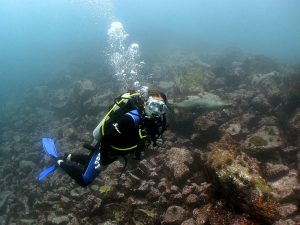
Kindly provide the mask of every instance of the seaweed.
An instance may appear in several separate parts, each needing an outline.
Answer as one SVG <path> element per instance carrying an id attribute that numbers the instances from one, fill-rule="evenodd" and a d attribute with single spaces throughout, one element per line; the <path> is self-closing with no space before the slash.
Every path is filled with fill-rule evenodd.
<path id="1" fill-rule="evenodd" d="M 240 155 L 238 151 L 239 145 L 234 143 L 230 140 L 229 136 L 225 136 L 219 143 L 215 145 L 210 153 L 206 164 L 210 173 L 210 177 L 213 183 L 223 196 L 229 200 L 233 205 L 237 206 L 255 217 L 268 223 L 274 220 L 276 215 L 278 205 L 273 196 L 273 192 L 272 188 L 268 186 L 267 182 L 259 175 L 258 169 L 254 170 L 252 168 L 255 161 L 247 157 L 239 157 Z M 261 143 L 260 137 L 257 136 L 258 143 Z M 259 168 L 256 164 L 255 168 Z"/>
<path id="2" fill-rule="evenodd" d="M 266 140 L 259 136 L 254 136 L 249 139 L 249 143 L 257 147 L 264 146 L 268 144 L 268 142 Z"/>
<path id="3" fill-rule="evenodd" d="M 203 91 L 204 87 L 205 86 L 207 82 L 207 78 L 205 74 L 202 70 L 201 68 L 191 68 L 191 69 L 187 71 L 177 78 L 175 81 L 176 86 L 178 86 L 180 91 L 184 94 L 193 93 Z"/>

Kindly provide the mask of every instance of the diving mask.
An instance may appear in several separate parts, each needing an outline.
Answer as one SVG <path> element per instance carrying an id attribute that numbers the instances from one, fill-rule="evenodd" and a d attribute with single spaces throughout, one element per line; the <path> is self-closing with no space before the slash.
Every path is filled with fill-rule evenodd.
<path id="1" fill-rule="evenodd" d="M 165 103 L 161 100 L 156 99 L 152 97 L 149 97 L 146 103 L 145 110 L 146 115 L 149 116 L 160 116 L 166 113 L 167 109 L 167 107 Z"/>

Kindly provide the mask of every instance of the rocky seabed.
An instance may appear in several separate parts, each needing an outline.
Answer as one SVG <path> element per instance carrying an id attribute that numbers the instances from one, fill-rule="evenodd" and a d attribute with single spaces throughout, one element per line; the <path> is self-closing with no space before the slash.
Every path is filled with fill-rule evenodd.
<path id="1" fill-rule="evenodd" d="M 0 178 L 0 224 L 23 224 L 74 225 L 78 224 L 129 225 L 155 224 L 172 225 L 181 224 L 185 225 L 256 224 L 295 225 L 300 223 L 300 184 L 299 180 L 300 166 L 300 98 L 299 71 L 278 65 L 272 60 L 262 56 L 221 56 L 204 64 L 198 57 L 174 52 L 171 57 L 163 59 L 154 66 L 153 85 L 164 91 L 172 102 L 182 101 L 186 96 L 200 96 L 204 92 L 209 92 L 231 102 L 231 107 L 198 111 L 175 111 L 170 113 L 170 125 L 164 136 L 164 145 L 159 148 L 149 148 L 142 161 L 131 160 L 125 173 L 120 176 L 123 166 L 122 159 L 113 163 L 88 188 L 81 188 L 65 174 L 59 170 L 42 182 L 36 180 L 38 173 L 46 166 L 51 164 L 51 160 L 42 155 L 40 139 L 46 134 L 56 139 L 58 148 L 63 152 L 85 152 L 81 145 L 85 142 L 92 142 L 92 130 L 113 100 L 119 93 L 113 84 L 88 78 L 82 79 L 67 79 L 57 87 L 52 83 L 29 90 L 19 105 L 3 107 L 1 111 Z"/>

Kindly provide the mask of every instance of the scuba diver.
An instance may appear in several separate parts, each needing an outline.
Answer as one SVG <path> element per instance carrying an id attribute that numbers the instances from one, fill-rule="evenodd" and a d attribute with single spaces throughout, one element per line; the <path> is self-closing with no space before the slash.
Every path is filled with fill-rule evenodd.
<path id="1" fill-rule="evenodd" d="M 143 151 L 152 143 L 154 147 L 162 143 L 161 137 L 166 128 L 167 97 L 164 94 L 155 90 L 147 90 L 143 92 L 130 91 L 122 95 L 115 99 L 115 103 L 110 107 L 107 113 L 92 133 L 96 143 L 95 146 L 86 144 L 83 146 L 91 151 L 89 155 L 77 154 L 65 154 L 64 156 L 56 158 L 57 162 L 56 166 L 61 168 L 82 187 L 89 185 L 98 175 L 102 171 L 111 163 L 121 156 L 125 159 L 124 172 L 127 162 L 127 154 L 133 155 L 135 159 L 139 160 Z"/>

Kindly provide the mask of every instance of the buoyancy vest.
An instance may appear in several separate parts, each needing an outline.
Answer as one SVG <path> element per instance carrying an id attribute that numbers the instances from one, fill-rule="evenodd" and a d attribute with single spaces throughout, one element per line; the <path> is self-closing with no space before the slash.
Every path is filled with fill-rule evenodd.
<path id="1" fill-rule="evenodd" d="M 108 120 L 113 120 L 119 116 L 131 111 L 131 110 L 135 109 L 135 108 L 131 100 L 135 97 L 139 97 L 141 95 L 138 93 L 129 94 L 131 93 L 126 93 L 115 99 L 115 103 L 111 106 L 107 113 L 104 117 L 100 123 L 102 123 L 101 130 L 101 132 L 102 138 L 105 134 L 105 128 L 106 122 L 110 121 Z"/>
<path id="2" fill-rule="evenodd" d="M 134 122 L 135 126 L 138 130 L 139 138 L 142 139 L 146 137 L 147 137 L 141 129 L 139 125 L 141 120 L 141 116 L 139 110 L 136 108 L 138 108 L 135 103 L 135 100 L 140 97 L 140 93 L 136 93 L 130 94 L 131 93 L 126 93 L 121 96 L 115 100 L 115 102 L 110 108 L 105 116 L 100 123 L 102 123 L 101 128 L 101 134 L 103 138 L 105 135 L 105 128 L 106 124 L 109 124 L 109 121 L 112 121 L 118 118 L 118 116 L 126 114 L 127 115 L 131 116 Z M 111 146 L 113 149 L 121 151 L 128 151 L 133 150 L 138 147 L 138 144 L 135 145 L 123 148 L 118 146 L 112 145 Z"/>
<path id="3" fill-rule="evenodd" d="M 141 119 L 141 118 L 140 114 L 137 109 L 133 109 L 135 110 L 131 110 L 131 111 L 126 113 L 126 115 L 132 116 L 131 117 L 133 120 L 136 128 L 139 124 Z"/>

